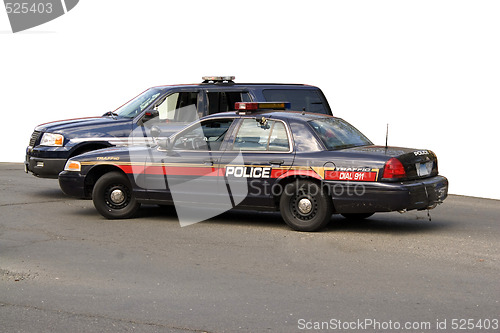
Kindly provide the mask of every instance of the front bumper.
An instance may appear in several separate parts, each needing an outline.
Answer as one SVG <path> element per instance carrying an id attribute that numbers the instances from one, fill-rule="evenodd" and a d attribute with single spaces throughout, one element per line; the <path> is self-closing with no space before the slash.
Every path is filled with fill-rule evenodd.
<path id="1" fill-rule="evenodd" d="M 85 177 L 80 174 L 80 173 L 72 171 L 64 171 L 59 174 L 58 180 L 59 178 L 59 184 L 62 191 L 66 194 L 73 197 L 82 198 L 86 198 L 85 187 Z"/>
<path id="2" fill-rule="evenodd" d="M 50 178 L 57 179 L 59 174 L 64 168 L 67 159 L 53 158 L 44 158 L 34 157 L 27 155 L 24 163 L 25 165 L 25 173 L 32 172 L 35 176 L 43 178 Z"/>
<path id="3" fill-rule="evenodd" d="M 64 170 L 65 164 L 70 155 L 70 148 L 66 147 L 52 147 L 38 146 L 34 148 L 30 146 L 26 147 L 25 163 L 25 172 L 32 172 L 36 177 L 57 179 L 59 173 Z"/>
<path id="4" fill-rule="evenodd" d="M 337 213 L 366 213 L 430 209 L 434 208 L 446 198 L 448 193 L 448 180 L 442 176 L 436 176 L 429 178 L 404 182 L 390 183 L 385 183 L 379 182 L 375 183 L 361 182 L 329 182 L 328 187 L 333 200 L 335 209 Z"/>

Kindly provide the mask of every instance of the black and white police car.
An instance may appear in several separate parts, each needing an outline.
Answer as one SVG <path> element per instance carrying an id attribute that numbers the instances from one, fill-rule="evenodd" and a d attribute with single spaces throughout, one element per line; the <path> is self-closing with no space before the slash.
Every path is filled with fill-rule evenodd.
<path id="1" fill-rule="evenodd" d="M 324 227 L 335 213 L 354 219 L 366 218 L 377 212 L 433 209 L 447 197 L 448 183 L 446 178 L 438 174 L 437 156 L 431 150 L 377 146 L 351 125 L 342 119 L 322 114 L 286 111 L 287 103 L 236 102 L 236 111 L 216 114 L 201 119 L 167 139 L 161 140 L 154 146 L 111 148 L 88 153 L 69 159 L 59 177 L 60 186 L 66 194 L 79 197 L 92 197 L 96 209 L 105 217 L 111 219 L 132 217 L 142 203 L 167 204 L 178 204 L 181 193 L 183 204 L 189 203 L 198 208 L 204 206 L 212 208 L 225 198 L 231 203 L 231 209 L 279 210 L 284 220 L 292 229 L 302 231 L 316 231 Z"/>

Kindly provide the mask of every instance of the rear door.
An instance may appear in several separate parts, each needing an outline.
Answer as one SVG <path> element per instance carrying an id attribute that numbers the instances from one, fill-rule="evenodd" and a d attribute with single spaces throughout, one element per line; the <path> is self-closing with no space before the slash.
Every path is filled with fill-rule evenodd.
<path id="1" fill-rule="evenodd" d="M 274 205 L 273 196 L 273 186 L 278 178 L 289 170 L 293 164 L 295 155 L 288 125 L 284 121 L 271 119 L 242 118 L 235 126 L 234 134 L 228 140 L 227 147 L 220 160 L 219 169 L 231 193 L 232 205 L 270 207 Z M 238 191 L 231 190 L 235 187 Z"/>

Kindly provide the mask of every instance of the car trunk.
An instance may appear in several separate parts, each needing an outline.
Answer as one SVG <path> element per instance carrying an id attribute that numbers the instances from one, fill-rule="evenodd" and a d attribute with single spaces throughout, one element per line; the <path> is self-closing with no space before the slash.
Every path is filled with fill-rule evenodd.
<path id="1" fill-rule="evenodd" d="M 431 150 L 421 150 L 409 148 L 374 146 L 365 146 L 348 149 L 349 151 L 353 151 L 365 153 L 369 155 L 375 155 L 387 157 L 386 167 L 393 157 L 394 158 L 401 162 L 405 172 L 405 176 L 392 178 L 384 177 L 385 168 L 381 167 L 379 174 L 379 181 L 396 181 L 409 180 L 424 179 L 438 175 L 438 164 L 436 155 Z"/>

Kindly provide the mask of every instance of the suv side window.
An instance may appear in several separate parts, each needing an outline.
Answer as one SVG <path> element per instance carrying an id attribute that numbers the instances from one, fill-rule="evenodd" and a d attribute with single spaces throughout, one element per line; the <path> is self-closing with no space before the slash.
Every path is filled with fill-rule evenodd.
<path id="1" fill-rule="evenodd" d="M 208 102 L 208 114 L 213 114 L 221 112 L 234 111 L 235 103 L 238 102 L 247 102 L 252 101 L 248 92 L 239 92 L 235 91 L 219 92 L 211 92 L 207 92 Z"/>
<path id="2" fill-rule="evenodd" d="M 175 150 L 218 151 L 234 119 L 211 119 L 195 124 L 176 137 L 172 147 Z"/>
<path id="3" fill-rule="evenodd" d="M 323 114 L 327 114 L 327 111 L 324 105 L 321 97 L 317 90 L 311 89 L 263 89 L 263 95 L 267 101 L 282 101 L 291 103 L 291 110 L 296 111 L 302 111 L 318 113 Z"/>
<path id="4" fill-rule="evenodd" d="M 285 125 L 279 121 L 267 120 L 264 124 L 254 119 L 244 119 L 235 138 L 232 150 L 257 151 L 289 151 L 289 141 Z"/>
<path id="5" fill-rule="evenodd" d="M 159 114 L 159 122 L 190 122 L 195 121 L 198 117 L 198 92 L 179 92 L 168 95 L 160 104 L 155 107 Z"/>

